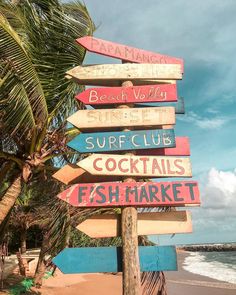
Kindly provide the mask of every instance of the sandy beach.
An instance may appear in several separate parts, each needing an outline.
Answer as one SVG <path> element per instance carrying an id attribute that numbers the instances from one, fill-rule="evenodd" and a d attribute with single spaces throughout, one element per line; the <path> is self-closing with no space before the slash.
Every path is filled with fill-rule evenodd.
<path id="1" fill-rule="evenodd" d="M 117 295 L 122 294 L 122 278 L 121 273 L 115 275 L 113 274 L 80 274 L 64 275 L 57 269 L 55 276 L 44 280 L 43 287 L 40 289 L 35 289 L 42 295 L 91 295 L 89 294 L 104 295 L 108 294 Z M 184 259 L 188 254 L 181 251 L 178 255 L 178 264 L 179 270 L 176 272 L 165 272 L 167 283 L 167 287 L 168 295 L 212 295 L 236 295 L 236 285 L 214 280 L 210 278 L 185 271 L 182 266 Z M 151 294 L 157 294 L 156 292 Z"/>

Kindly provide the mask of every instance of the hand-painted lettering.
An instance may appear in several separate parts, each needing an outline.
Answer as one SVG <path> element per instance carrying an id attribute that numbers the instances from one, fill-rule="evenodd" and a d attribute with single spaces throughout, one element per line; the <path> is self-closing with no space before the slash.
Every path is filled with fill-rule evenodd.
<path id="1" fill-rule="evenodd" d="M 100 200 L 98 199 L 97 198 L 96 203 L 101 204 L 101 203 L 105 203 L 106 201 L 106 196 L 103 192 L 103 191 L 105 187 L 101 185 L 99 186 L 97 186 L 96 191 L 96 192 L 98 196 L 99 198 L 100 196 Z"/>
<path id="2" fill-rule="evenodd" d="M 118 163 L 118 167 L 121 172 L 126 173 L 130 170 L 127 168 L 123 168 L 122 166 L 123 162 L 128 162 L 128 159 L 126 158 L 121 159 Z"/>
<path id="3" fill-rule="evenodd" d="M 174 162 L 174 164 L 179 170 L 176 171 L 176 174 L 180 175 L 184 175 L 185 171 L 185 168 L 181 165 L 182 161 L 181 159 L 176 159 Z"/>
<path id="4" fill-rule="evenodd" d="M 182 184 L 179 184 L 177 183 L 172 185 L 173 191 L 174 199 L 176 202 L 180 202 L 184 200 L 184 199 L 183 197 L 179 197 L 179 195 L 181 192 L 181 190 L 177 189 L 182 187 Z"/>
<path id="5" fill-rule="evenodd" d="M 84 202 L 83 201 L 82 197 L 85 196 L 86 196 L 86 192 L 87 188 L 86 186 L 81 186 L 78 191 L 78 202 L 80 203 Z"/>
<path id="6" fill-rule="evenodd" d="M 116 168 L 116 161 L 114 159 L 110 158 L 108 159 L 107 159 L 105 163 L 105 168 L 106 166 L 107 171 L 114 171 Z"/>
<path id="7" fill-rule="evenodd" d="M 185 183 L 185 186 L 189 188 L 190 197 L 192 201 L 195 200 L 194 187 L 197 187 L 197 183 Z"/>
<path id="8" fill-rule="evenodd" d="M 97 166 L 97 162 L 100 161 L 102 161 L 102 158 L 98 158 L 94 160 L 93 165 L 94 169 L 98 171 L 102 171 L 102 168 L 100 168 Z"/>
<path id="9" fill-rule="evenodd" d="M 165 186 L 165 185 L 162 184 L 161 187 L 161 193 L 162 201 L 165 202 L 166 202 L 166 199 L 171 202 L 172 200 L 168 194 L 167 192 L 170 188 L 170 185 Z"/>
<path id="10" fill-rule="evenodd" d="M 113 191 L 112 186 L 109 186 L 108 191 L 109 189 L 108 193 L 109 197 L 109 202 L 112 203 L 116 202 L 117 204 L 119 201 L 119 187 L 117 186 L 115 187 L 115 191 Z"/>

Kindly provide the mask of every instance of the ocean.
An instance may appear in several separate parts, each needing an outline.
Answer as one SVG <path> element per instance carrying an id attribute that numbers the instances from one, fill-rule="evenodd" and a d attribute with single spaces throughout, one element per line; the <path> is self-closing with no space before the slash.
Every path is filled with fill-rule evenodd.
<path id="1" fill-rule="evenodd" d="M 197 274 L 209 277 L 218 280 L 230 283 L 236 284 L 236 251 L 226 251 L 224 252 L 187 252 L 190 254 L 185 259 L 183 264 L 183 268 L 188 271 Z"/>

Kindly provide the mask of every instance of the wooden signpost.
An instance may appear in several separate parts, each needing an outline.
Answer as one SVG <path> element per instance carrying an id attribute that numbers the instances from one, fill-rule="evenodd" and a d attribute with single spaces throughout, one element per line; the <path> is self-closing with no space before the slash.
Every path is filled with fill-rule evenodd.
<path id="1" fill-rule="evenodd" d="M 142 149 L 152 149 L 170 147 L 175 147 L 175 137 L 173 129 L 155 129 L 153 130 L 132 131 L 122 132 L 110 132 L 88 133 L 82 133 L 77 136 L 67 144 L 70 147 L 81 153 L 103 152 L 108 151 L 116 151 Z"/>
<path id="2" fill-rule="evenodd" d="M 90 82 L 98 80 L 105 80 L 108 85 L 108 81 L 117 80 L 121 81 L 134 80 L 157 79 L 172 79 L 177 80 L 182 78 L 181 66 L 177 64 L 104 64 L 102 65 L 90 65 L 78 66 L 66 72 L 66 74 L 76 80 L 78 83 L 90 81 Z"/>
<path id="3" fill-rule="evenodd" d="M 66 184 L 76 183 L 58 195 L 60 199 L 78 208 L 116 207 L 121 208 L 121 215 L 104 215 L 94 216 L 81 223 L 77 228 L 94 238 L 122 236 L 122 249 L 114 247 L 82 248 L 67 248 L 54 258 L 53 262 L 65 273 L 106 272 L 114 272 L 123 271 L 123 295 L 140 295 L 140 271 L 153 271 L 176 270 L 177 265 L 175 248 L 170 246 L 138 247 L 138 235 L 185 233 L 192 231 L 191 217 L 188 211 L 178 211 L 151 213 L 137 213 L 137 207 L 190 206 L 200 206 L 198 183 L 194 181 L 156 182 L 142 182 L 145 178 L 184 177 L 192 177 L 190 160 L 186 156 L 190 155 L 189 140 L 185 137 L 175 137 L 173 129 L 175 122 L 175 113 L 184 113 L 184 102 L 182 98 L 177 99 L 176 80 L 182 79 L 183 67 L 183 60 L 91 37 L 77 38 L 77 42 L 88 50 L 104 55 L 121 59 L 123 64 L 88 65 L 75 67 L 67 72 L 67 78 L 75 80 L 81 85 L 114 86 L 110 87 L 88 89 L 75 97 L 84 103 L 92 106 L 96 109 L 79 110 L 66 120 L 82 131 L 91 133 L 82 133 L 69 142 L 67 145 L 81 153 L 89 153 L 90 155 L 77 163 L 77 165 L 67 164 L 52 176 Z M 116 109 L 106 108 L 112 104 Z M 123 155 L 122 151 L 130 151 Z M 136 62 L 131 64 L 123 61 Z"/>
<path id="4" fill-rule="evenodd" d="M 169 212 L 158 212 L 140 213 L 138 214 L 137 231 L 137 235 L 175 234 L 180 233 L 191 233 L 192 229 L 191 214 L 187 211 L 173 211 Z M 83 222 L 79 224 L 76 228 L 92 238 L 99 238 L 116 237 L 121 236 L 121 214 L 107 214 L 105 215 L 96 215 L 91 217 L 87 219 Z"/>
<path id="5" fill-rule="evenodd" d="M 135 156 L 125 155 L 103 154 L 93 154 L 88 157 L 78 162 L 77 165 L 85 170 L 91 174 L 96 175 L 111 175 L 132 176 L 155 177 L 191 177 L 192 175 L 190 162 L 189 158 L 177 157 L 148 156 Z"/>
<path id="6" fill-rule="evenodd" d="M 136 182 L 123 183 L 99 183 L 77 184 L 62 192 L 57 197 L 74 206 L 79 207 L 124 207 L 128 206 L 143 207 L 181 206 L 196 206 L 200 204 L 199 193 L 197 182 L 193 181 L 176 182 Z"/>
<path id="7" fill-rule="evenodd" d="M 67 117 L 67 121 L 75 126 L 80 129 L 93 129 L 104 128 L 108 129 L 114 127 L 122 127 L 137 126 L 135 127 L 151 126 L 170 125 L 175 124 L 175 112 L 174 107 L 158 107 L 150 108 L 146 108 L 140 108 L 118 109 L 113 109 L 91 110 L 80 110 L 75 113 L 68 118 Z"/>
<path id="8" fill-rule="evenodd" d="M 78 94 L 76 98 L 85 104 L 92 105 L 98 105 L 123 104 L 132 103 L 155 102 L 166 102 L 177 101 L 177 88 L 175 84 L 161 84 L 157 85 L 149 85 L 141 86 L 125 87 L 127 88 L 121 87 L 113 87 L 95 88 L 91 88 L 84 91 Z"/>
<path id="9" fill-rule="evenodd" d="M 118 272 L 122 271 L 122 249 L 115 247 L 93 247 L 91 248 L 88 247 L 84 248 L 66 248 L 61 252 L 53 259 L 53 263 L 57 265 L 62 272 L 66 274 L 85 273 L 114 272 Z M 177 270 L 177 265 L 176 252 L 175 247 L 171 246 L 140 246 L 139 249 L 140 267 L 141 271 L 164 271 Z"/>
<path id="10" fill-rule="evenodd" d="M 148 63 L 161 64 L 165 63 L 172 64 L 180 64 L 183 73 L 183 59 L 173 57 L 140 49 L 120 44 L 100 39 L 88 36 L 86 37 L 78 38 L 76 41 L 85 48 L 90 51 L 96 53 L 111 57 L 120 59 L 126 61 L 137 63 Z"/>

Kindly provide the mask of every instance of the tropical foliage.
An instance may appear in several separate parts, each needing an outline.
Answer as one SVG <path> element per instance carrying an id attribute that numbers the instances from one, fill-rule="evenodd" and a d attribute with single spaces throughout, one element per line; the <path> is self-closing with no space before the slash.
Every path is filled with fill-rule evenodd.
<path id="1" fill-rule="evenodd" d="M 78 90 L 78 86 L 74 83 L 65 79 L 65 71 L 83 62 L 85 51 L 75 43 L 75 39 L 82 36 L 93 34 L 94 26 L 86 8 L 82 3 L 78 2 L 62 5 L 56 0 L 29 0 L 25 1 L 0 1 L 0 91 L 0 165 L 0 182 L 8 185 L 2 193 L 0 204 L 0 225 L 5 220 L 22 190 L 23 182 L 31 182 L 40 174 L 46 176 L 49 171 L 53 170 L 53 159 L 67 152 L 65 145 L 67 129 L 65 123 L 65 118 L 79 106 L 74 98 L 74 94 Z"/>

